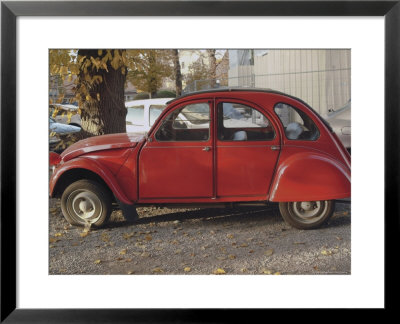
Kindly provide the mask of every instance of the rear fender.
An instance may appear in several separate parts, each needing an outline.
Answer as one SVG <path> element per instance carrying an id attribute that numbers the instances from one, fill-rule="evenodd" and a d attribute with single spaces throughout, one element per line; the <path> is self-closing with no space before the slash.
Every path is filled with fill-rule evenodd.
<path id="1" fill-rule="evenodd" d="M 116 179 L 109 169 L 103 167 L 97 160 L 81 157 L 83 158 L 76 158 L 65 163 L 56 169 L 50 180 L 50 197 L 52 197 L 57 184 L 64 176 L 68 176 L 68 171 L 76 169 L 86 170 L 94 173 L 101 178 L 108 187 L 113 193 L 118 200 L 125 204 L 132 204 L 133 202 L 129 200 L 121 188 Z"/>
<path id="2" fill-rule="evenodd" d="M 350 171 L 347 167 L 331 157 L 322 154 L 306 152 L 292 155 L 280 162 L 273 181 L 270 192 L 270 201 L 276 202 L 295 201 L 311 201 L 347 198 L 351 196 L 351 186 Z"/>

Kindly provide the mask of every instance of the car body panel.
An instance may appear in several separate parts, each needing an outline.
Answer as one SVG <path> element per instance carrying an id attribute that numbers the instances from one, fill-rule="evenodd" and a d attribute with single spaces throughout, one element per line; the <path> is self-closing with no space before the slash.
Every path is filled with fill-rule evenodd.
<path id="1" fill-rule="evenodd" d="M 59 176 L 59 169 L 66 170 L 73 167 L 87 168 L 102 177 L 118 199 L 126 204 L 157 203 L 203 203 L 261 201 L 301 201 L 337 199 L 350 197 L 350 155 L 326 122 L 301 100 L 273 91 L 221 91 L 198 93 L 176 99 L 169 103 L 145 137 L 137 134 L 118 134 L 102 136 L 85 140 L 73 145 L 62 154 L 62 162 L 56 169 L 51 181 L 53 187 Z M 220 101 L 232 101 L 232 100 L 249 106 L 263 113 L 269 120 L 275 132 L 275 136 L 272 140 L 252 141 L 221 141 L 217 139 L 216 104 Z M 155 135 L 165 117 L 171 112 L 192 102 L 208 102 L 211 108 L 210 135 L 208 141 L 170 142 L 157 141 Z M 302 111 L 313 120 L 319 131 L 318 140 L 291 140 L 286 138 L 284 128 L 273 108 L 278 103 L 287 103 Z"/>
<path id="2" fill-rule="evenodd" d="M 295 201 L 309 201 L 326 200 L 344 198 L 351 196 L 350 178 L 350 173 L 347 167 L 333 158 L 316 150 L 305 149 L 302 147 L 290 146 L 284 148 L 281 153 L 279 164 L 274 181 L 271 186 L 270 201 L 276 202 Z"/>
<path id="3" fill-rule="evenodd" d="M 114 134 L 92 137 L 82 140 L 74 144 L 69 147 L 63 152 L 61 156 L 64 162 L 68 161 L 74 158 L 87 153 L 106 150 L 123 148 L 134 147 L 139 143 L 137 142 L 143 141 L 144 137 L 143 135 L 135 133 L 117 133 L 119 134 Z"/>
<path id="4" fill-rule="evenodd" d="M 132 201 L 127 197 L 125 193 L 122 189 L 115 176 L 108 168 L 99 161 L 95 159 L 82 157 L 77 157 L 77 158 L 61 164 L 54 171 L 51 177 L 50 184 L 50 196 L 53 196 L 53 192 L 57 183 L 62 176 L 68 176 L 67 172 L 76 169 L 86 170 L 94 173 L 99 176 L 103 180 L 113 193 L 117 199 L 126 204 L 132 204 Z"/>

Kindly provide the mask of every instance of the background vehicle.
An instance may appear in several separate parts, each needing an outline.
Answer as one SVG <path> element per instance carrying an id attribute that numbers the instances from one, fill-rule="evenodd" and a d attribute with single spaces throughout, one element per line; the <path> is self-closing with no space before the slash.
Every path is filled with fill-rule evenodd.
<path id="1" fill-rule="evenodd" d="M 51 154 L 51 163 L 56 167 L 50 181 L 50 197 L 60 197 L 63 214 L 70 224 L 102 226 L 110 217 L 112 200 L 119 202 L 125 217 L 135 216 L 135 206 L 148 205 L 200 205 L 229 206 L 252 204 L 262 205 L 277 201 L 282 216 L 286 222 L 300 229 L 317 228 L 329 219 L 335 209 L 335 199 L 350 198 L 350 156 L 327 122 L 301 100 L 278 92 L 256 89 L 230 89 L 200 92 L 178 98 L 170 102 L 157 121 L 146 135 L 132 133 L 107 135 L 89 138 L 72 145 L 60 155 Z"/>
<path id="2" fill-rule="evenodd" d="M 127 101 L 125 105 L 127 109 L 126 126 L 126 132 L 135 132 L 144 133 L 148 131 L 165 108 L 167 102 L 172 100 L 172 98 L 158 98 L 156 99 L 150 99 Z"/>
<path id="3" fill-rule="evenodd" d="M 49 148 L 50 150 L 54 150 L 57 144 L 61 141 L 60 136 L 62 136 L 70 134 L 79 132 L 81 129 L 80 127 L 72 125 L 68 125 L 56 122 L 55 118 L 50 117 L 49 120 L 49 132 L 50 136 L 49 141 Z"/>
<path id="4" fill-rule="evenodd" d="M 50 107 L 51 109 L 50 114 L 54 119 L 57 123 L 73 125 L 74 126 L 80 127 L 81 125 L 81 117 L 77 112 L 77 111 L 79 107 L 77 105 L 69 104 L 51 104 Z M 69 114 L 71 114 L 70 119 L 69 121 Z M 54 112 L 57 111 L 56 113 Z"/>
<path id="5" fill-rule="evenodd" d="M 331 111 L 325 119 L 327 120 L 341 141 L 348 151 L 352 150 L 351 149 L 351 100 L 346 105 L 339 109 L 335 111 Z"/>

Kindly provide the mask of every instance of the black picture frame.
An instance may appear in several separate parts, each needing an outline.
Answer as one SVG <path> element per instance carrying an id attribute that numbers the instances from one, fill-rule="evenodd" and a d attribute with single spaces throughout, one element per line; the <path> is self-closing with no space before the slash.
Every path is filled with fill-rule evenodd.
<path id="1" fill-rule="evenodd" d="M 390 244 L 390 240 L 398 234 L 400 225 L 399 164 L 400 146 L 399 142 L 400 106 L 400 2 L 396 1 L 142 1 L 114 2 L 110 1 L 98 2 L 93 7 L 93 2 L 83 1 L 64 2 L 58 1 L 5 1 L 1 3 L 1 322 L 10 323 L 70 323 L 153 322 L 214 322 L 225 321 L 239 310 L 215 310 L 211 313 L 195 310 L 113 309 L 96 310 L 92 309 L 16 309 L 16 302 L 16 183 L 16 87 L 17 83 L 16 74 L 16 20 L 18 16 L 385 16 L 385 188 L 385 309 L 391 309 L 395 301 L 390 299 L 398 281 L 394 269 L 387 265 L 391 258 L 396 258 L 398 254 L 397 245 Z M 371 200 L 375 192 L 371 187 Z"/>

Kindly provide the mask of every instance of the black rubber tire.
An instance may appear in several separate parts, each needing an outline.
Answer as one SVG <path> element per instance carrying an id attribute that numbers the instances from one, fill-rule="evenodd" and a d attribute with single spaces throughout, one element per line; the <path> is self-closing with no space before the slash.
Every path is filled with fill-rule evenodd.
<path id="1" fill-rule="evenodd" d="M 84 226 L 91 222 L 91 226 L 100 227 L 107 223 L 110 217 L 112 210 L 112 203 L 110 194 L 109 190 L 102 185 L 94 181 L 88 180 L 79 180 L 69 185 L 64 191 L 61 197 L 61 206 L 62 212 L 66 220 L 71 224 L 77 226 Z M 97 199 L 100 209 L 99 215 L 96 217 L 95 221 L 82 219 L 78 214 L 74 212 L 71 200 L 76 192 L 87 192 Z"/>
<path id="2" fill-rule="evenodd" d="M 279 202 L 279 208 L 280 212 L 285 222 L 290 225 L 298 229 L 303 229 L 305 230 L 310 229 L 314 229 L 319 227 L 328 221 L 332 215 L 335 209 L 335 200 L 325 200 L 323 201 L 318 201 L 322 209 L 314 220 L 310 218 L 306 220 L 296 215 L 295 208 L 295 204 L 298 204 L 298 202 Z"/>

